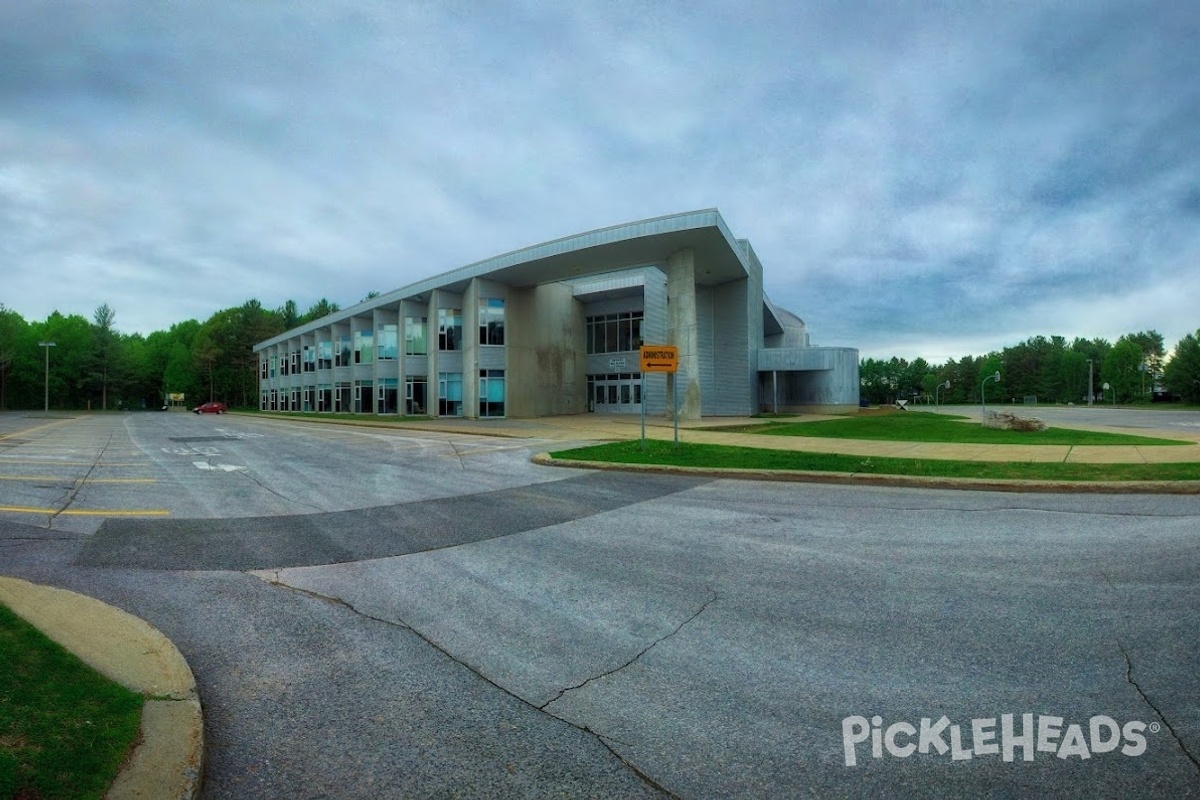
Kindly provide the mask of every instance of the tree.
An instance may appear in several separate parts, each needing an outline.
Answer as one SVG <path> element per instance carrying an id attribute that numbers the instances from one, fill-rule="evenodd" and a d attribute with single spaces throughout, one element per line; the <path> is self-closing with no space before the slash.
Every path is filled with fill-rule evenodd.
<path id="1" fill-rule="evenodd" d="M 298 311 L 298 306 L 294 300 L 288 299 L 281 308 L 276 309 L 275 313 L 280 319 L 284 330 L 289 330 L 298 326 L 301 324 L 301 318 Z"/>
<path id="2" fill-rule="evenodd" d="M 114 327 L 116 312 L 105 302 L 96 309 L 93 316 L 92 335 L 92 346 L 89 360 L 89 376 L 93 383 L 98 383 L 100 388 L 102 410 L 107 410 L 107 403 L 110 374 L 116 365 L 119 355 L 120 341 Z"/>
<path id="3" fill-rule="evenodd" d="M 7 409 L 9 380 L 18 355 L 20 342 L 24 335 L 28 325 L 21 315 L 0 303 L 0 411 Z"/>
<path id="4" fill-rule="evenodd" d="M 1200 405 L 1200 337 L 1200 329 L 1194 334 L 1187 334 L 1178 342 L 1164 368 L 1164 380 L 1167 388 L 1186 402 Z"/>
<path id="5" fill-rule="evenodd" d="M 1138 366 L 1143 363 L 1143 352 L 1138 343 L 1123 336 L 1105 356 L 1103 371 L 1105 382 L 1109 383 L 1114 393 L 1115 401 L 1125 403 L 1133 401 L 1140 394 L 1140 382 L 1142 377 L 1138 370 Z"/>
<path id="6" fill-rule="evenodd" d="M 336 312 L 340 309 L 339 305 L 331 302 L 324 298 L 321 299 L 311 306 L 300 319 L 300 324 L 311 322 Z"/>

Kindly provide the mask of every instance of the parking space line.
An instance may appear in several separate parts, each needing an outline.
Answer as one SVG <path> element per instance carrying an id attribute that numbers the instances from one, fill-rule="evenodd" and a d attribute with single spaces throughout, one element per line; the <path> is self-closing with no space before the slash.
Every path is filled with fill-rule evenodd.
<path id="1" fill-rule="evenodd" d="M 130 510 L 98 509 L 91 510 L 75 509 L 60 510 L 49 508 L 41 508 L 17 506 L 0 506 L 0 512 L 39 514 L 55 516 L 104 516 L 117 517 L 140 516 L 168 516 L 171 512 L 161 509 L 134 509 Z"/>
<path id="2" fill-rule="evenodd" d="M 111 467 L 143 467 L 150 463 L 146 461 L 134 462 L 102 462 L 98 463 L 91 461 L 60 461 L 45 459 L 16 459 L 0 456 L 0 465 L 13 464 L 36 464 L 46 466 L 95 466 L 104 468 Z"/>
<path id="3" fill-rule="evenodd" d="M 53 422 L 47 423 L 30 428 L 12 432 L 8 434 L 0 435 L 0 440 L 21 436 L 40 430 L 44 428 L 63 424 L 67 422 L 75 421 L 74 418 L 65 420 L 57 420 Z"/>
<path id="4" fill-rule="evenodd" d="M 17 481 L 51 481 L 68 480 L 73 481 L 80 480 L 80 478 L 68 476 L 9 475 L 0 475 L 0 480 Z M 157 478 L 135 477 L 133 478 L 91 478 L 86 480 L 87 484 L 110 483 L 157 483 Z"/>

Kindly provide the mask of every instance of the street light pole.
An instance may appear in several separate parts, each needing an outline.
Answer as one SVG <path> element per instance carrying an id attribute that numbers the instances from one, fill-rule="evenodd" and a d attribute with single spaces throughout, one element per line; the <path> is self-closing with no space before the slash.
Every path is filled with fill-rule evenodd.
<path id="1" fill-rule="evenodd" d="M 37 344 L 45 349 L 45 384 L 44 407 L 44 415 L 48 418 L 49 396 L 49 356 L 50 348 L 56 346 L 56 343 L 52 341 L 41 341 Z"/>

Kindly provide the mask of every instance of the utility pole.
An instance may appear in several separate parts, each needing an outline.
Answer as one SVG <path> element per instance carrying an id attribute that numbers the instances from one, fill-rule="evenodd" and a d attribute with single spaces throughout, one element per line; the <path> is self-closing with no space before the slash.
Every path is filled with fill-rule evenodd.
<path id="1" fill-rule="evenodd" d="M 56 343 L 52 341 L 41 341 L 37 344 L 45 349 L 45 385 L 44 408 L 44 415 L 48 418 L 49 396 L 49 356 L 50 348 L 56 346 Z"/>

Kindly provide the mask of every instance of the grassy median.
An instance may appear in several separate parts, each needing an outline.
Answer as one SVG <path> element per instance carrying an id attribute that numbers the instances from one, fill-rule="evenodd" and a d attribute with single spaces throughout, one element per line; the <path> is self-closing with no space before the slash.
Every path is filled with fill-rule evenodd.
<path id="1" fill-rule="evenodd" d="M 0 798 L 101 798 L 106 793 L 138 735 L 143 697 L 101 676 L 0 603 Z"/>
<path id="2" fill-rule="evenodd" d="M 553 452 L 553 458 L 605 462 L 727 469 L 779 470 L 982 479 L 1068 481 L 1181 481 L 1200 480 L 1200 463 L 1139 464 L 1104 464 L 1047 462 L 997 462 L 871 457 L 701 444 L 681 443 L 677 449 L 669 442 L 648 439 L 644 452 L 638 439 Z"/>
<path id="3" fill-rule="evenodd" d="M 1020 432 L 987 428 L 962 416 L 915 412 L 895 412 L 886 414 L 854 415 L 839 419 L 804 422 L 772 421 L 761 424 L 716 428 L 723 431 L 767 435 L 941 443 L 1064 445 L 1190 445 L 1187 441 L 1105 432 L 1051 427 L 1043 431 Z"/>

